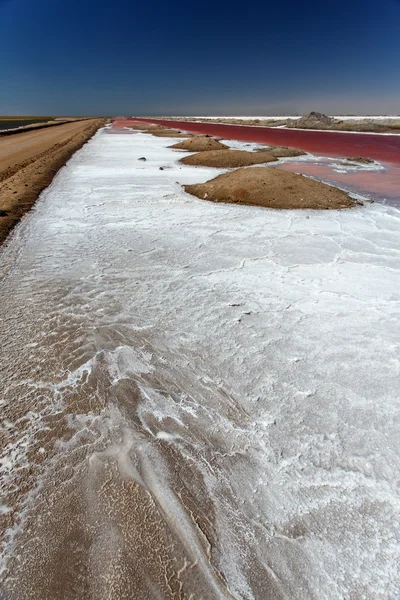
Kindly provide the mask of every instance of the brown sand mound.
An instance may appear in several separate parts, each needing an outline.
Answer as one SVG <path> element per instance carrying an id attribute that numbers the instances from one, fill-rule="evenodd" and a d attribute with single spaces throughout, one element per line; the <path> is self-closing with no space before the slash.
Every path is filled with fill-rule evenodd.
<path id="1" fill-rule="evenodd" d="M 296 122 L 291 126 L 298 128 L 317 129 L 329 127 L 335 124 L 334 119 L 328 116 L 318 112 L 313 111 L 307 115 L 303 116 Z"/>
<path id="2" fill-rule="evenodd" d="M 202 136 L 193 136 L 192 138 L 182 142 L 170 146 L 170 148 L 179 149 L 185 150 L 193 152 L 201 152 L 215 150 L 227 150 L 230 148 L 223 144 L 214 138 Z"/>
<path id="3" fill-rule="evenodd" d="M 132 125 L 128 125 L 129 129 L 136 131 L 143 131 L 157 137 L 171 137 L 186 138 L 191 137 L 192 133 L 183 133 L 177 129 L 169 129 L 166 127 L 158 127 L 154 125 L 143 123 L 143 125 L 137 125 L 139 124 Z"/>
<path id="4" fill-rule="evenodd" d="M 189 138 L 193 135 L 189 133 L 182 133 L 181 131 L 167 128 L 163 127 L 158 127 L 154 125 L 148 124 L 139 125 L 135 124 L 136 125 L 129 125 L 129 129 L 136 130 L 151 134 L 157 137 Z"/>
<path id="5" fill-rule="evenodd" d="M 352 162 L 359 162 L 357 163 L 367 164 L 374 163 L 374 160 L 371 159 L 366 157 L 350 157 L 345 159 Z"/>
<path id="6" fill-rule="evenodd" d="M 288 157 L 294 157 L 304 155 L 307 153 L 298 149 L 281 146 L 271 146 L 269 147 L 261 148 L 256 152 L 267 152 L 273 156 L 277 158 Z"/>
<path id="7" fill-rule="evenodd" d="M 268 167 L 239 169 L 219 176 L 205 183 L 184 186 L 185 191 L 202 199 L 217 202 L 234 203 L 284 209 L 338 209 L 351 207 L 355 204 L 349 196 L 343 191 L 320 182 L 292 173 Z"/>
<path id="8" fill-rule="evenodd" d="M 238 150 L 227 150 L 223 152 L 219 150 L 201 152 L 182 158 L 180 162 L 187 165 L 198 166 L 204 166 L 222 168 L 233 168 L 253 165 L 275 161 L 278 160 L 268 152 L 250 152 Z"/>
<path id="9" fill-rule="evenodd" d="M 182 133 L 181 131 L 169 129 L 166 129 L 162 130 L 150 130 L 147 132 L 154 136 L 159 137 L 185 138 L 187 138 L 191 137 L 191 133 Z"/>
<path id="10" fill-rule="evenodd" d="M 133 123 L 135 124 L 130 124 L 125 126 L 133 130 L 137 130 L 141 131 L 148 130 L 153 128 L 156 129 L 160 127 L 155 126 L 157 125 L 142 123 Z"/>
<path id="11" fill-rule="evenodd" d="M 344 131 L 365 132 L 369 132 L 382 133 L 386 131 L 391 131 L 391 129 L 386 127 L 380 123 L 375 122 L 371 121 L 349 121 L 335 121 L 334 125 L 329 129 Z"/>

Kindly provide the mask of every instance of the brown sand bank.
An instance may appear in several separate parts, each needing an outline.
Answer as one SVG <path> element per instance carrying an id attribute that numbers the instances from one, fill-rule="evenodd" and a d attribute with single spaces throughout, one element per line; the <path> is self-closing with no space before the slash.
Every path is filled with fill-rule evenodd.
<path id="1" fill-rule="evenodd" d="M 188 138 L 192 137 L 193 134 L 188 133 L 184 133 L 180 131 L 176 130 L 164 129 L 160 129 L 158 130 L 148 130 L 147 133 L 149 133 L 154 136 L 158 137 L 181 138 Z"/>
<path id="2" fill-rule="evenodd" d="M 355 162 L 363 164 L 369 164 L 374 163 L 374 160 L 371 159 L 366 157 L 349 157 L 345 159 L 351 162 Z"/>
<path id="3" fill-rule="evenodd" d="M 238 150 L 226 150 L 222 152 L 219 150 L 213 150 L 190 155 L 180 159 L 180 162 L 186 165 L 215 167 L 220 168 L 234 168 L 248 166 L 276 161 L 277 159 L 268 152 L 250 152 Z"/>
<path id="4" fill-rule="evenodd" d="M 261 148 L 256 152 L 267 152 L 276 158 L 293 157 L 301 156 L 306 154 L 306 152 L 295 148 L 291 148 L 284 146 L 271 146 L 269 147 Z"/>
<path id="5" fill-rule="evenodd" d="M 267 167 L 257 167 L 240 169 L 219 176 L 205 183 L 184 186 L 185 191 L 202 199 L 217 202 L 233 203 L 283 209 L 339 209 L 354 206 L 355 203 L 346 192 L 325 184 L 296 174 Z"/>
<path id="6" fill-rule="evenodd" d="M 183 133 L 179 130 L 169 129 L 165 127 L 160 127 L 153 125 L 142 124 L 144 125 L 129 125 L 129 128 L 133 130 L 142 131 L 148 133 L 157 137 L 163 137 L 184 138 L 188 138 L 193 135 L 189 133 Z"/>
<path id="7" fill-rule="evenodd" d="M 135 124 L 123 125 L 130 129 L 140 131 L 144 131 L 152 129 L 157 129 L 157 127 L 156 125 L 148 124 L 142 123 L 144 124 Z"/>
<path id="8" fill-rule="evenodd" d="M 25 213 L 32 207 L 42 190 L 48 186 L 56 173 L 65 163 L 106 121 L 105 119 L 93 119 L 65 124 L 56 127 L 52 127 L 0 138 L 0 243 L 4 241 L 9 232 Z"/>
<path id="9" fill-rule="evenodd" d="M 180 149 L 189 151 L 194 152 L 201 152 L 215 150 L 229 150 L 229 147 L 215 139 L 210 137 L 204 136 L 193 136 L 192 138 L 175 144 L 168 147 L 175 149 Z"/>

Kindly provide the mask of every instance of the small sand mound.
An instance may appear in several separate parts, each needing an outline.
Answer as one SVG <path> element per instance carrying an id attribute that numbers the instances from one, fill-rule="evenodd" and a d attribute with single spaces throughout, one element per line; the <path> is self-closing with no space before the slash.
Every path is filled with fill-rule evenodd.
<path id="1" fill-rule="evenodd" d="M 157 130 L 150 130 L 147 132 L 154 136 L 159 137 L 185 138 L 187 138 L 191 137 L 191 134 L 187 133 L 182 133 L 182 132 L 178 130 L 168 129 L 161 129 Z"/>
<path id="2" fill-rule="evenodd" d="M 344 131 L 365 132 L 373 132 L 382 133 L 387 131 L 391 131 L 391 129 L 384 126 L 383 124 L 371 121 L 372 122 L 366 121 L 348 121 L 340 122 L 335 122 L 333 129 L 338 130 Z"/>
<path id="3" fill-rule="evenodd" d="M 170 146 L 170 148 L 179 149 L 185 150 L 193 152 L 201 152 L 215 150 L 226 150 L 230 148 L 217 140 L 213 138 L 200 136 L 193 136 L 192 138 L 182 142 Z"/>
<path id="4" fill-rule="evenodd" d="M 303 116 L 297 121 L 293 125 L 293 127 L 300 128 L 313 129 L 317 129 L 321 128 L 324 129 L 333 125 L 334 125 L 335 121 L 334 119 L 328 116 L 318 112 L 313 111 L 307 115 Z"/>
<path id="5" fill-rule="evenodd" d="M 259 152 L 267 152 L 273 156 L 277 158 L 290 157 L 294 157 L 304 155 L 307 153 L 298 149 L 281 146 L 271 146 L 269 147 L 261 148 L 256 151 Z"/>
<path id="6" fill-rule="evenodd" d="M 138 130 L 143 132 L 148 133 L 157 137 L 165 137 L 182 138 L 186 138 L 191 137 L 192 134 L 184 134 L 178 130 L 168 129 L 163 127 L 159 127 L 154 125 L 142 124 L 144 125 L 138 125 L 129 125 L 129 128 L 133 130 Z"/>
<path id="7" fill-rule="evenodd" d="M 219 176 L 205 183 L 184 186 L 185 191 L 202 199 L 218 202 L 234 203 L 284 209 L 339 209 L 351 207 L 355 204 L 346 192 L 320 182 L 292 173 L 268 167 L 239 169 Z"/>
<path id="8" fill-rule="evenodd" d="M 147 130 L 151 127 L 155 127 L 144 123 L 142 124 L 138 124 L 134 123 L 136 124 L 132 124 L 125 126 L 129 128 L 129 129 L 143 131 Z"/>
<path id="9" fill-rule="evenodd" d="M 238 150 L 227 150 L 223 152 L 217 150 L 202 152 L 185 157 L 180 160 L 181 163 L 194 166 L 204 166 L 222 168 L 233 168 L 253 165 L 276 161 L 277 159 L 268 152 L 250 152 Z"/>
<path id="10" fill-rule="evenodd" d="M 347 160 L 353 162 L 359 162 L 357 163 L 367 164 L 374 163 L 374 160 L 371 159 L 366 157 L 350 157 L 345 160 Z"/>

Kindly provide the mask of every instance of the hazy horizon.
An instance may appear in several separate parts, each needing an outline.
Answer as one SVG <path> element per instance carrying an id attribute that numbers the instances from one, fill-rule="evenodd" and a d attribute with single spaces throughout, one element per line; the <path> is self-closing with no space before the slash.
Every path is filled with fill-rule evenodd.
<path id="1" fill-rule="evenodd" d="M 70 113 L 48 114 L 43 113 L 32 114 L 24 113 L 14 114 L 6 113 L 0 114 L 0 118 L 6 118 L 15 119 L 22 118 L 26 119 L 36 117 L 41 118 L 46 116 L 54 118 L 67 117 L 84 117 L 129 118 L 133 117 L 138 118 L 143 117 L 145 118 L 158 117 L 192 117 L 197 118 L 201 117 L 232 118 L 250 117 L 254 118 L 291 117 L 300 117 L 308 114 L 311 112 L 319 112 L 331 117 L 353 117 L 357 118 L 370 117 L 400 117 L 400 113 L 390 112 L 383 113 L 375 112 L 366 112 L 362 113 L 350 112 L 329 112 L 321 111 L 318 107 L 303 113 L 297 112 L 287 112 L 255 113 L 216 113 L 211 112 L 207 113 L 189 113 L 185 114 L 181 113 L 165 113 L 134 114 L 130 113 L 122 114 L 93 114 L 74 114 Z"/>

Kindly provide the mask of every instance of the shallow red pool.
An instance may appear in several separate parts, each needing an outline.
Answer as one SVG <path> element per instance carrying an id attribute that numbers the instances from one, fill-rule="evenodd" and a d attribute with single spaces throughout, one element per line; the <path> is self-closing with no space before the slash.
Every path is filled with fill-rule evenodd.
<path id="1" fill-rule="evenodd" d="M 226 139 L 233 139 L 269 145 L 283 145 L 299 148 L 316 155 L 335 157 L 369 157 L 385 165 L 385 170 L 362 170 L 351 172 L 340 173 L 330 166 L 316 162 L 301 162 L 295 160 L 279 165 L 279 168 L 315 177 L 376 200 L 385 201 L 400 206 L 400 135 L 372 134 L 323 131 L 282 129 L 252 126 L 174 121 L 163 119 L 117 119 L 112 126 L 120 130 L 135 122 L 141 122 L 157 124 L 194 133 L 208 134 Z"/>
<path id="2" fill-rule="evenodd" d="M 372 134 L 324 131 L 286 129 L 239 125 L 171 121 L 163 119 L 126 119 L 127 125 L 133 121 L 152 123 L 192 132 L 207 134 L 224 138 L 261 143 L 283 145 L 300 148 L 309 152 L 322 155 L 347 157 L 362 156 L 372 158 L 379 161 L 400 165 L 400 135 Z"/>

